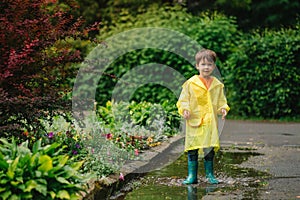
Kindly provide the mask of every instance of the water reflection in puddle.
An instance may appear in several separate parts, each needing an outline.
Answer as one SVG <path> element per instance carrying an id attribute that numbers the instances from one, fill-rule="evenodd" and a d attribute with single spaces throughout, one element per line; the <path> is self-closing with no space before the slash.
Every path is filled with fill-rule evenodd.
<path id="1" fill-rule="evenodd" d="M 258 194 L 259 189 L 266 184 L 265 179 L 270 176 L 267 173 L 248 168 L 240 168 L 239 165 L 250 157 L 259 155 L 261 154 L 250 152 L 229 152 L 221 151 L 216 155 L 215 166 L 215 173 L 216 177 L 221 183 L 217 185 L 212 185 L 208 183 L 204 177 L 204 171 L 203 160 L 199 158 L 198 180 L 198 184 L 188 185 L 181 185 L 182 181 L 187 177 L 187 157 L 185 154 L 170 165 L 160 170 L 154 171 L 139 179 L 131 181 L 123 190 L 116 194 L 110 199 L 125 200 L 149 200 L 172 199 L 178 200 L 189 199 L 187 200 L 201 199 L 205 196 L 210 195 L 229 195 L 256 198 Z"/>

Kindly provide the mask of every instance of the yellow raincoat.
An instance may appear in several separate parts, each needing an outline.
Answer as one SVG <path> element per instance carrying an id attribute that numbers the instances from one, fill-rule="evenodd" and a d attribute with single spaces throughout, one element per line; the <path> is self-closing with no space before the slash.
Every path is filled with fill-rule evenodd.
<path id="1" fill-rule="evenodd" d="M 181 93 L 177 103 L 178 110 L 180 115 L 183 116 L 183 111 L 187 109 L 190 113 L 190 118 L 186 122 L 185 151 L 199 149 L 199 154 L 203 155 L 203 148 L 214 147 L 215 152 L 219 151 L 220 146 L 219 142 L 218 125 L 218 120 L 217 115 L 221 114 L 221 109 L 223 108 L 229 111 L 229 107 L 223 90 L 224 86 L 217 78 L 213 77 L 213 81 L 208 89 L 200 79 L 198 75 L 194 75 L 183 84 Z"/>

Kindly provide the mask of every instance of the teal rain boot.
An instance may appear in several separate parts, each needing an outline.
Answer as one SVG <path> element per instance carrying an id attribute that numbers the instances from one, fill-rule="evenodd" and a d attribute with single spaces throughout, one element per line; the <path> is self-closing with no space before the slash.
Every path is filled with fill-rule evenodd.
<path id="1" fill-rule="evenodd" d="M 213 161 L 206 161 L 205 159 L 204 164 L 206 177 L 209 183 L 214 184 L 218 184 L 218 180 L 214 177 L 213 168 Z"/>
<path id="2" fill-rule="evenodd" d="M 194 152 L 188 152 L 188 175 L 187 179 L 183 181 L 183 184 L 193 184 L 197 183 L 197 179 L 198 163 L 198 152 L 196 151 L 192 151 Z"/>
<path id="3" fill-rule="evenodd" d="M 197 177 L 198 165 L 198 161 L 188 161 L 188 175 L 187 179 L 183 181 L 183 184 L 193 184 L 197 183 Z"/>

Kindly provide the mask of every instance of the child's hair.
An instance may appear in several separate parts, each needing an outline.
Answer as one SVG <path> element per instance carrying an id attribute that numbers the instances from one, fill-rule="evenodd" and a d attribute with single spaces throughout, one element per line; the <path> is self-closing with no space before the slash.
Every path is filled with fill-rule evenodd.
<path id="1" fill-rule="evenodd" d="M 203 48 L 202 50 L 201 48 L 200 52 L 199 50 L 195 56 L 195 59 L 197 64 L 203 59 L 207 59 L 207 61 L 212 62 L 214 62 L 215 64 L 217 57 L 217 56 L 215 52 L 211 50 Z"/>

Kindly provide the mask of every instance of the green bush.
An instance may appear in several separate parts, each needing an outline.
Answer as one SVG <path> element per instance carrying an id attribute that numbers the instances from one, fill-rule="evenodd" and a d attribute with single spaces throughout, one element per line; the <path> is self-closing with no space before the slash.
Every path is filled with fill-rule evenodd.
<path id="1" fill-rule="evenodd" d="M 88 175 L 81 175 L 78 171 L 84 162 L 71 162 L 68 155 L 62 154 L 63 148 L 57 143 L 52 143 L 51 145 L 41 146 L 41 139 L 34 143 L 32 150 L 28 148 L 28 141 L 18 145 L 13 139 L 11 144 L 5 139 L 0 139 L 0 196 L 2 200 L 11 199 L 80 199 L 80 191 L 85 191 L 85 183 L 92 177 Z"/>
<path id="2" fill-rule="evenodd" d="M 104 40 L 121 32 L 135 28 L 154 27 L 166 28 L 172 30 L 182 33 L 189 37 L 203 47 L 215 50 L 219 56 L 218 64 L 222 73 L 222 64 L 232 52 L 237 45 L 241 34 L 238 30 L 235 19 L 216 13 L 205 13 L 200 16 L 194 16 L 188 13 L 185 8 L 178 6 L 171 7 L 165 6 L 159 8 L 154 5 L 148 8 L 146 12 L 134 16 L 125 10 L 120 13 L 120 17 L 115 19 L 109 25 L 104 22 L 98 37 L 100 41 Z M 96 101 L 103 105 L 111 98 L 112 91 L 116 84 L 122 76 L 132 68 L 149 63 L 159 63 L 173 68 L 180 73 L 186 78 L 198 73 L 194 66 L 194 63 L 190 63 L 184 58 L 173 53 L 157 49 L 141 49 L 134 51 L 128 52 L 116 59 L 107 69 L 104 74 L 98 82 L 98 90 L 96 94 Z M 168 89 L 158 84 L 146 84 L 135 91 L 131 99 L 137 101 L 144 101 L 160 103 L 167 99 L 175 105 L 177 97 Z M 198 49 L 194 49 L 188 44 L 181 44 L 180 38 L 168 38 L 168 36 L 158 35 L 163 39 L 160 41 L 168 40 L 175 48 L 179 48 L 193 58 Z M 159 80 L 159 76 L 163 80 L 166 73 L 162 73 L 158 70 L 154 69 L 148 74 L 156 77 L 152 78 Z M 133 38 L 128 40 L 131 46 L 136 46 L 140 41 Z M 179 90 L 182 88 L 178 86 Z"/>
<path id="3" fill-rule="evenodd" d="M 161 131 L 165 135 L 173 135 L 177 133 L 180 125 L 180 117 L 174 104 L 169 104 L 169 101 L 166 100 L 161 104 L 152 103 L 143 101 L 144 102 L 137 102 L 133 101 L 129 102 L 112 102 L 108 101 L 105 106 L 98 106 L 97 112 L 100 121 L 102 121 L 105 126 L 113 132 L 120 132 L 125 123 L 141 128 L 145 127 L 151 131 L 156 132 Z M 136 135 L 142 135 L 146 133 L 138 133 L 138 129 Z M 129 132 L 131 130 L 126 130 Z"/>
<path id="4" fill-rule="evenodd" d="M 100 131 L 101 127 L 101 122 L 96 121 L 89 118 L 83 122 L 86 124 L 85 129 L 79 127 L 75 125 L 74 118 L 69 117 L 67 122 L 63 116 L 56 116 L 50 121 L 43 121 L 43 124 L 46 130 L 47 134 L 41 134 L 42 144 L 47 144 L 58 143 L 65 147 L 64 148 L 61 153 L 65 153 L 71 157 L 72 161 L 79 161 L 84 160 L 83 164 L 79 171 L 82 173 L 93 173 L 96 177 L 100 178 L 116 172 L 121 167 L 116 165 L 116 164 L 110 161 L 108 157 L 104 152 L 104 150 L 109 144 L 105 143 L 103 135 L 102 136 L 103 132 Z"/>
<path id="5" fill-rule="evenodd" d="M 232 112 L 241 116 L 254 117 L 273 118 L 278 119 L 284 117 L 296 117 L 300 115 L 300 102 L 299 104 L 300 90 L 299 86 L 300 78 L 300 73 L 299 69 L 300 65 L 299 55 L 300 45 L 299 25 L 295 30 L 291 29 L 283 29 L 279 31 L 274 31 L 266 30 L 262 33 L 256 32 L 242 40 L 236 52 L 232 54 L 226 63 L 226 76 L 225 83 L 228 88 L 228 98 L 232 108 Z"/>

